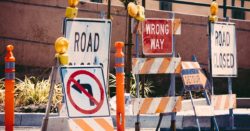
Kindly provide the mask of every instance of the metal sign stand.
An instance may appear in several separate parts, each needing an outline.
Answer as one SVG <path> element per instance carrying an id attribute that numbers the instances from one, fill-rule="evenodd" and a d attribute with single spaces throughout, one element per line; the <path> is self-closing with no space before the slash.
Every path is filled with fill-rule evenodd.
<path id="1" fill-rule="evenodd" d="M 137 74 L 135 75 L 136 83 L 136 97 L 139 98 L 140 98 L 140 91 L 139 78 L 139 74 Z M 139 56 L 139 36 L 137 28 L 136 31 L 136 49 L 135 47 L 136 54 L 137 59 Z M 140 131 L 140 117 L 138 113 L 137 115 L 137 119 L 135 125 L 135 131 Z"/>
<path id="2" fill-rule="evenodd" d="M 59 60 L 57 56 L 55 59 L 55 65 L 52 69 L 52 76 L 50 82 L 49 98 L 48 103 L 46 108 L 46 112 L 43 120 L 41 131 L 45 131 L 47 130 L 48 122 L 49 115 L 50 111 L 51 103 L 52 105 L 52 100 L 54 93 L 54 88 L 57 78 L 57 74 L 59 67 L 60 63 L 59 65 Z"/>
<path id="3" fill-rule="evenodd" d="M 171 74 L 170 87 L 169 96 L 175 96 L 176 93 L 175 88 L 175 74 Z M 177 130 L 176 129 L 176 114 L 174 111 L 171 115 L 171 124 L 170 129 L 173 131 Z M 173 34 L 173 48 L 172 46 L 173 50 L 172 57 L 175 57 L 176 56 L 175 49 L 175 37 Z M 175 15 L 176 14 L 172 13 L 172 17 L 173 21 L 175 17 Z"/>
<path id="4" fill-rule="evenodd" d="M 209 79 L 211 86 L 211 94 L 214 95 L 214 88 L 213 84 L 212 71 L 212 65 L 211 50 L 212 50 L 211 47 L 211 23 L 209 20 L 208 25 L 208 29 L 209 27 L 208 31 L 209 35 L 208 36 L 208 52 L 209 50 L 208 57 L 209 57 L 208 61 L 208 65 Z M 211 130 L 214 130 L 214 125 L 217 131 L 219 130 L 216 120 L 214 115 L 212 119 L 211 117 Z M 210 100 L 209 102 L 209 98 L 207 98 L 207 102 L 210 106 L 212 104 Z"/>
<path id="5" fill-rule="evenodd" d="M 229 120 L 230 128 L 232 129 L 236 128 L 234 126 L 234 119 L 233 108 L 232 108 L 230 109 L 229 110 Z M 229 99 L 231 102 L 232 100 L 232 78 L 230 77 L 228 77 L 228 94 L 230 94 Z M 230 22 L 229 17 L 226 17 L 226 21 L 229 22 Z"/>
<path id="6" fill-rule="evenodd" d="M 176 93 L 175 88 L 175 75 L 173 72 L 170 77 L 171 77 L 170 80 L 170 88 L 168 94 L 168 96 L 175 96 Z M 171 121 L 170 130 L 172 131 L 176 131 L 176 113 L 174 112 L 172 113 L 171 114 Z M 170 114 L 166 113 L 168 114 L 160 113 L 159 118 L 158 125 L 157 123 L 156 131 L 158 130 L 162 121 L 163 116 L 168 115 Z M 172 43 L 173 47 L 171 48 L 173 48 L 172 57 L 175 57 L 176 56 L 175 49 L 175 36 L 173 35 L 172 39 L 173 45 Z M 175 18 L 175 15 L 172 11 L 171 18 L 172 19 L 174 20 Z"/>
<path id="7" fill-rule="evenodd" d="M 195 106 L 193 101 L 192 92 L 191 90 L 187 91 L 189 92 L 190 97 L 192 105 L 192 106 L 194 113 L 195 117 L 198 130 L 201 131 L 199 120 L 196 112 Z M 208 105 L 211 105 L 211 102 L 207 93 L 207 92 L 206 88 L 203 92 L 203 96 L 204 96 L 206 100 Z M 219 131 L 218 125 L 216 119 L 214 115 L 211 119 L 211 123 L 215 124 L 216 130 Z M 197 62 L 197 58 L 194 56 L 192 56 L 192 60 Z"/>

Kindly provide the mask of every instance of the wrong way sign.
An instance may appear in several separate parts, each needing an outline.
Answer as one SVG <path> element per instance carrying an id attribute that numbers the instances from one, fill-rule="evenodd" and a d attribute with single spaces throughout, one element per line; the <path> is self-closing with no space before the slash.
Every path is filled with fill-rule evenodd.
<path id="1" fill-rule="evenodd" d="M 212 76 L 215 77 L 236 77 L 237 75 L 237 66 L 236 47 L 236 42 L 235 25 L 234 23 L 226 22 L 219 22 L 217 23 L 211 23 L 211 53 L 210 51 L 211 55 L 212 62 L 211 60 L 212 68 Z"/>
<path id="2" fill-rule="evenodd" d="M 102 68 L 101 66 L 87 66 L 79 67 L 72 66 L 68 67 L 62 67 L 60 71 L 63 84 L 64 93 L 66 100 L 68 115 L 70 117 L 85 117 L 106 116 L 110 116 L 109 108 L 107 99 L 106 95 L 104 77 L 103 73 Z"/>
<path id="3" fill-rule="evenodd" d="M 64 24 L 64 35 L 69 41 L 70 42 L 68 51 L 69 57 L 69 65 L 93 65 L 100 64 L 103 68 L 104 72 L 105 82 L 107 82 L 109 67 L 110 38 L 111 30 L 111 22 L 110 20 L 98 19 L 86 19 L 79 18 L 75 19 L 65 19 Z"/>
<path id="4" fill-rule="evenodd" d="M 173 51 L 173 32 L 172 19 L 157 19 L 149 18 L 151 19 L 146 19 L 143 23 L 143 36 L 142 34 L 143 40 L 143 54 L 146 55 L 171 55 Z"/>

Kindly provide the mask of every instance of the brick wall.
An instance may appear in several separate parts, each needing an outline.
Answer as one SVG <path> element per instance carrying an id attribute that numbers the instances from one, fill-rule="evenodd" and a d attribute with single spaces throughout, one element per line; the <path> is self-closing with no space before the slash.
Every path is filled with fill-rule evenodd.
<path id="1" fill-rule="evenodd" d="M 10 43 L 14 44 L 15 48 L 14 52 L 16 59 L 16 63 L 20 65 L 47 67 L 52 66 L 52 62 L 54 54 L 54 42 L 58 36 L 62 36 L 62 22 L 64 17 L 65 9 L 67 2 L 66 0 L 8 0 L 4 1 L 0 1 L 0 63 L 3 64 L 3 59 L 5 52 L 5 46 Z M 198 16 L 176 13 L 174 17 L 182 19 L 182 34 L 175 37 L 176 43 L 176 51 L 182 56 L 183 60 L 190 60 L 192 55 L 195 54 L 198 58 L 199 62 L 206 64 L 207 62 L 208 49 L 207 24 L 207 16 Z M 237 37 L 237 54 L 239 67 L 244 68 L 250 68 L 249 56 L 250 46 L 248 46 L 248 38 L 250 38 L 250 21 L 233 21 L 236 23 L 237 31 L 236 33 Z M 115 41 L 125 41 L 126 25 L 126 12 L 123 7 L 113 6 L 111 11 L 113 19 L 112 22 L 112 45 L 111 56 L 115 53 L 113 45 Z M 107 8 L 105 4 L 86 3 L 79 5 L 79 13 L 78 17 L 93 18 L 99 18 L 101 10 L 107 12 Z M 157 11 L 153 10 L 146 10 L 146 17 L 154 17 L 165 18 L 169 17 L 170 12 Z M 112 56 L 111 59 L 111 69 L 113 68 L 114 60 Z"/>

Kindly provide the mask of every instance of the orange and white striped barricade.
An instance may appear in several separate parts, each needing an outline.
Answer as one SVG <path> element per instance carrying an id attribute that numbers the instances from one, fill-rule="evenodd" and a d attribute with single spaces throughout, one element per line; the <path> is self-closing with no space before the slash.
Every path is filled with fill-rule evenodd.
<path id="1" fill-rule="evenodd" d="M 114 129 L 111 117 L 103 117 L 85 118 L 77 118 L 59 117 L 50 117 L 49 120 L 47 131 L 114 131 Z"/>
<path id="2" fill-rule="evenodd" d="M 167 74 L 180 73 L 181 69 L 181 58 L 179 57 L 172 57 L 168 58 L 133 58 L 132 61 L 132 73 L 135 74 Z"/>
<path id="3" fill-rule="evenodd" d="M 68 120 L 70 129 L 72 131 L 114 131 L 113 123 L 112 122 L 112 118 L 110 117 L 97 117 L 93 118 L 71 118 Z"/>
<path id="4" fill-rule="evenodd" d="M 163 113 L 167 113 L 178 112 L 181 110 L 182 104 L 182 98 L 181 96 L 177 96 L 175 97 L 163 97 L 145 98 L 134 98 L 132 99 L 133 109 L 133 113 L 134 115 L 141 114 L 150 114 Z"/>
<path id="5" fill-rule="evenodd" d="M 226 110 L 236 108 L 236 94 L 227 94 L 225 95 L 212 95 L 211 97 L 212 105 L 214 106 L 214 110 Z"/>

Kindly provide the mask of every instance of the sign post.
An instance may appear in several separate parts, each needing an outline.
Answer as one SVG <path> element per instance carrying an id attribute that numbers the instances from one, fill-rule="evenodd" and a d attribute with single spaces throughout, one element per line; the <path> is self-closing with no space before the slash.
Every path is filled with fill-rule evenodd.
<path id="1" fill-rule="evenodd" d="M 110 43 L 111 27 L 111 21 L 102 19 L 103 20 L 97 19 L 87 19 L 77 18 L 75 19 L 65 19 L 64 24 L 64 35 L 69 41 L 69 47 L 68 51 L 69 57 L 69 65 L 93 65 L 97 62 L 95 61 L 98 60 L 103 68 L 105 80 L 106 84 L 108 82 L 109 62 Z"/>
<path id="2" fill-rule="evenodd" d="M 230 77 L 237 77 L 237 60 L 236 53 L 237 55 L 236 46 L 236 42 L 235 25 L 234 23 L 226 22 L 218 22 L 216 23 L 211 23 L 211 34 L 210 38 L 211 44 L 211 48 L 210 52 L 211 57 L 211 61 L 212 77 L 228 77 L 228 92 L 230 95 L 230 102 L 232 99 L 232 95 L 231 97 L 232 91 L 232 78 Z M 230 119 L 230 126 L 232 130 L 234 127 L 234 120 L 233 109 L 229 109 Z M 228 18 L 227 21 L 229 21 Z"/>

